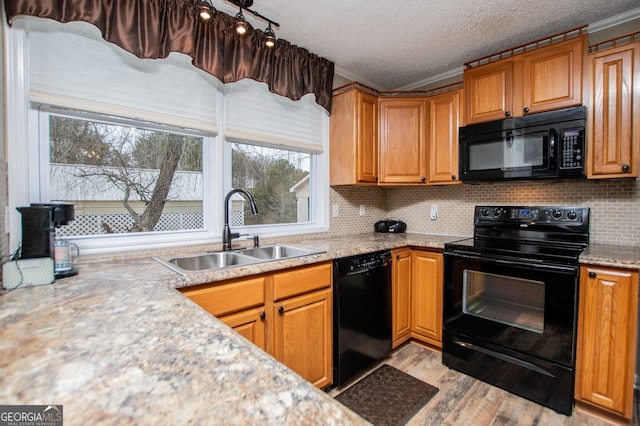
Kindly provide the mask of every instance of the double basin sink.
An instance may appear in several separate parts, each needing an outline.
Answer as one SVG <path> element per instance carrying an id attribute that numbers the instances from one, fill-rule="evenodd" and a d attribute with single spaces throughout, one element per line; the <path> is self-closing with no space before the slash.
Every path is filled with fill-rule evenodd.
<path id="1" fill-rule="evenodd" d="M 258 247 L 228 251 L 213 252 L 167 258 L 153 258 L 157 261 L 167 267 L 183 275 L 190 273 L 213 270 L 218 270 L 230 267 L 246 265 L 286 259 L 322 253 L 323 251 L 305 249 L 283 245 L 270 245 L 268 246 Z"/>

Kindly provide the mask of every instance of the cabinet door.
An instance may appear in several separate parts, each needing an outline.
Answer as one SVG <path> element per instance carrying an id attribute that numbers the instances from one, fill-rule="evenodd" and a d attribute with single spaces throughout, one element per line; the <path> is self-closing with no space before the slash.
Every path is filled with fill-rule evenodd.
<path id="1" fill-rule="evenodd" d="M 262 349 L 266 351 L 266 337 L 267 323 L 265 307 L 252 309 L 220 317 L 220 320 L 251 342 Z"/>
<path id="2" fill-rule="evenodd" d="M 510 60 L 503 60 L 469 69 L 464 72 L 465 102 L 465 125 L 495 120 L 503 119 L 512 115 L 514 63 Z"/>
<path id="3" fill-rule="evenodd" d="M 584 37 L 538 49 L 522 56 L 522 111 L 515 114 L 520 115 L 580 105 L 582 104 L 583 60 L 585 53 Z"/>
<path id="4" fill-rule="evenodd" d="M 587 139 L 588 147 L 588 178 L 638 177 L 638 161 L 640 146 L 640 132 L 638 128 L 639 122 L 637 110 L 640 106 L 640 90 L 633 88 L 640 84 L 640 42 L 627 45 L 590 55 L 589 88 L 590 95 Z"/>
<path id="5" fill-rule="evenodd" d="M 635 348 L 637 313 L 638 281 L 638 273 L 634 271 L 593 267 L 581 267 L 576 373 L 576 398 L 608 410 L 627 419 L 632 418 L 633 382 L 635 367 Z"/>
<path id="6" fill-rule="evenodd" d="M 442 347 L 442 308 L 443 276 L 443 254 L 421 251 L 413 251 L 411 268 L 412 274 L 412 336 L 438 347 Z"/>
<path id="7" fill-rule="evenodd" d="M 357 96 L 357 105 L 358 111 L 357 115 L 358 127 L 357 150 L 357 178 L 358 182 L 367 182 L 376 183 L 378 178 L 378 101 L 376 97 L 365 93 L 359 92 Z"/>
<path id="8" fill-rule="evenodd" d="M 429 173 L 429 183 L 445 184 L 460 183 L 458 179 L 458 131 L 460 124 L 460 104 L 462 89 L 440 94 L 429 98 L 429 138 L 428 142 L 430 154 Z"/>
<path id="9" fill-rule="evenodd" d="M 411 249 L 402 249 L 392 251 L 393 262 L 392 266 L 392 339 L 394 348 L 398 346 L 410 338 L 411 326 L 411 311 L 410 307 L 411 279 Z"/>
<path id="10" fill-rule="evenodd" d="M 276 304 L 274 316 L 274 354 L 275 358 L 286 365 L 316 386 L 322 388 L 332 383 L 332 289 L 328 289 L 300 296 L 290 298 Z"/>
<path id="11" fill-rule="evenodd" d="M 380 183 L 426 183 L 427 171 L 427 103 L 425 99 L 419 98 L 389 99 L 379 100 L 380 118 Z"/>
<path id="12" fill-rule="evenodd" d="M 330 185 L 351 185 L 361 183 L 376 184 L 378 175 L 378 102 L 377 97 L 353 88 L 352 90 L 334 96 L 332 106 L 332 114 L 330 120 Z"/>

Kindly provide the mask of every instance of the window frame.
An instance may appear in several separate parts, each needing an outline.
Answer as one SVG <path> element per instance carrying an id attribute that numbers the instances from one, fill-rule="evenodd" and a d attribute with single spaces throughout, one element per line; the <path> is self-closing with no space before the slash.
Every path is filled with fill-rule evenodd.
<path id="1" fill-rule="evenodd" d="M 174 126 L 169 126 L 90 112 L 77 112 L 45 105 L 31 104 L 30 121 L 38 131 L 29 133 L 38 135 L 29 139 L 30 150 L 29 169 L 33 170 L 37 161 L 36 179 L 31 180 L 29 191 L 31 199 L 38 199 L 45 202 L 50 200 L 49 125 L 49 114 L 71 118 L 88 119 L 116 125 L 136 126 L 147 129 L 155 129 L 203 137 L 203 229 L 174 231 L 112 234 L 64 237 L 76 243 L 83 252 L 104 251 L 115 251 L 119 248 L 136 249 L 163 246 L 169 242 L 173 245 L 184 243 L 206 243 L 220 236 L 220 232 L 216 233 L 211 225 L 216 222 L 214 211 L 211 207 L 211 183 L 215 180 L 212 174 L 216 160 L 211 148 L 216 144 L 217 137 L 212 134 L 191 129 L 181 129 Z"/>
<path id="2" fill-rule="evenodd" d="M 42 185 L 43 174 L 40 170 L 44 155 L 48 165 L 48 135 L 44 139 L 41 134 L 39 105 L 30 101 L 28 48 L 27 37 L 23 20 L 17 19 L 11 27 L 4 21 L 6 54 L 5 59 L 6 80 L 11 82 L 6 89 L 7 156 L 9 197 L 6 218 L 10 241 L 10 250 L 15 251 L 21 242 L 21 217 L 16 208 L 35 202 L 47 202 L 48 184 Z M 121 234 L 95 237 L 67 238 L 79 245 L 83 255 L 97 254 L 136 250 L 145 250 L 203 244 L 220 244 L 224 217 L 224 197 L 231 189 L 231 144 L 225 143 L 224 92 L 217 100 L 217 134 L 210 136 L 209 152 L 202 161 L 210 161 L 209 175 L 205 179 L 205 187 L 203 196 L 204 215 L 205 230 L 164 232 L 158 235 L 149 234 L 141 235 Z M 310 213 L 313 221 L 302 223 L 234 227 L 234 232 L 247 233 L 267 238 L 311 234 L 329 231 L 329 187 L 328 164 L 329 118 L 325 112 L 322 116 L 322 138 L 323 152 L 312 154 L 311 189 L 312 196 Z M 100 115 L 100 105 L 95 105 L 90 111 Z M 107 108 L 103 113 L 108 116 L 111 111 Z M 290 146 L 285 149 L 296 150 Z"/>

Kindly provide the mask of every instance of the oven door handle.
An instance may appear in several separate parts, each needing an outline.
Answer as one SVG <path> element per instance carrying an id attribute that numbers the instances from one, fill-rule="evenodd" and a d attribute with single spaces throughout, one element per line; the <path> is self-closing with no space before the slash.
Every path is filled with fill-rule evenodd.
<path id="1" fill-rule="evenodd" d="M 550 265 L 543 263 L 545 261 L 538 259 L 528 259 L 530 263 L 514 260 L 501 259 L 488 256 L 479 256 L 475 254 L 466 254 L 466 252 L 457 251 L 455 252 L 446 253 L 458 258 L 463 258 L 473 260 L 503 264 L 515 266 L 533 267 L 557 271 L 574 272 L 578 269 L 574 266 Z"/>
<path id="2" fill-rule="evenodd" d="M 534 364 L 514 357 L 509 355 L 505 354 L 483 347 L 472 344 L 474 343 L 465 342 L 454 338 L 453 343 L 468 349 L 483 353 L 488 355 L 519 366 L 534 371 L 552 378 L 556 378 L 553 373 Z"/>

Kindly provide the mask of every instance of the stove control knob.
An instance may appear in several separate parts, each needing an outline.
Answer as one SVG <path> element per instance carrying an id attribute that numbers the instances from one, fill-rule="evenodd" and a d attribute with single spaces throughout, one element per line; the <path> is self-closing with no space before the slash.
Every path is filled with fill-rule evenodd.
<path id="1" fill-rule="evenodd" d="M 552 215 L 554 218 L 558 219 L 562 217 L 562 211 L 558 209 L 554 209 L 556 210 L 553 210 Z"/>
<path id="2" fill-rule="evenodd" d="M 575 211 L 571 211 L 567 213 L 567 218 L 571 220 L 576 220 L 578 216 L 576 212 Z"/>
<path id="3" fill-rule="evenodd" d="M 495 208 L 493 211 L 493 213 L 495 217 L 499 217 L 502 213 L 504 211 L 500 208 Z"/>
<path id="4" fill-rule="evenodd" d="M 481 209 L 481 211 L 480 212 L 483 217 L 485 217 L 489 216 L 489 212 L 490 213 L 488 209 Z"/>

